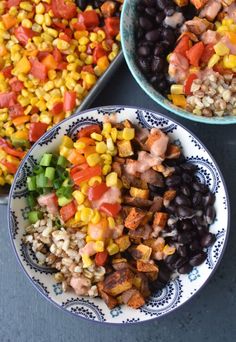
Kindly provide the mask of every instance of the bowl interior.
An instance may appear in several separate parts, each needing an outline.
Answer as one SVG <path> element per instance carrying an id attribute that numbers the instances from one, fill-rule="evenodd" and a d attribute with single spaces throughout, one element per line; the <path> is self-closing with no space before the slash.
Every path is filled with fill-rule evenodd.
<path id="1" fill-rule="evenodd" d="M 224 182 L 218 167 L 201 142 L 182 126 L 160 114 L 141 109 L 126 107 L 104 107 L 97 109 L 92 109 L 78 114 L 65 120 L 45 134 L 31 149 L 21 164 L 17 172 L 10 194 L 8 210 L 8 222 L 12 244 L 16 255 L 25 273 L 39 292 L 51 302 L 75 315 L 94 321 L 114 323 L 129 323 L 143 321 L 164 315 L 185 303 L 190 298 L 204 285 L 220 261 L 225 247 L 229 229 L 228 223 L 229 219 L 229 206 L 227 194 Z M 174 143 L 180 145 L 187 159 L 197 165 L 200 182 L 205 182 L 216 195 L 216 206 L 217 217 L 215 222 L 211 227 L 211 231 L 216 234 L 217 239 L 214 245 L 207 250 L 208 257 L 204 264 L 196 268 L 188 275 L 181 275 L 169 283 L 163 290 L 157 291 L 143 307 L 137 310 L 122 306 L 109 310 L 102 300 L 96 298 L 78 297 L 71 291 L 63 293 L 61 285 L 55 281 L 53 276 L 54 270 L 38 264 L 30 248 L 22 243 L 22 237 L 24 233 L 24 229 L 28 224 L 26 217 L 29 209 L 27 206 L 25 196 L 27 192 L 26 187 L 26 178 L 31 172 L 35 164 L 45 152 L 51 152 L 56 151 L 64 134 L 74 137 L 82 126 L 102 121 L 103 116 L 111 113 L 116 113 L 118 121 L 128 118 L 133 122 L 147 128 L 157 127 L 168 133 Z"/>
<path id="2" fill-rule="evenodd" d="M 126 62 L 133 76 L 142 89 L 155 101 L 160 105 L 171 112 L 187 119 L 203 123 L 214 124 L 231 124 L 236 123 L 236 116 L 215 117 L 209 118 L 192 114 L 187 111 L 175 106 L 167 99 L 163 96 L 151 86 L 142 73 L 135 62 L 136 58 L 135 47 L 135 31 L 137 20 L 136 5 L 140 0 L 125 0 L 123 7 L 121 18 L 121 38 L 122 48 Z"/>

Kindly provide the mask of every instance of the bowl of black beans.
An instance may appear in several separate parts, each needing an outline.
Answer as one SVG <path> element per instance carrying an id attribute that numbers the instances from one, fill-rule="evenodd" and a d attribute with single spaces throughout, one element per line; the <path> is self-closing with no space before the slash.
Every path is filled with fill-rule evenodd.
<path id="1" fill-rule="evenodd" d="M 181 56 L 181 60 L 175 60 L 174 53 L 183 36 L 189 35 L 189 46 L 200 43 L 202 44 L 201 35 L 193 34 L 206 19 L 203 16 L 204 7 L 197 9 L 197 2 L 193 0 L 127 0 L 124 2 L 121 19 L 121 35 L 122 49 L 128 66 L 132 74 L 142 89 L 155 101 L 166 109 L 173 113 L 188 119 L 204 123 L 219 124 L 229 124 L 234 122 L 234 113 L 217 112 L 216 108 L 205 103 L 205 99 L 199 98 L 204 104 L 194 105 L 189 104 L 194 100 L 195 94 L 191 89 L 191 85 L 193 84 L 192 73 L 195 73 L 201 79 L 199 69 L 201 73 L 206 66 L 209 72 L 208 64 L 199 64 L 198 68 L 194 68 L 186 57 Z M 210 20 L 209 25 L 214 25 L 217 18 Z M 185 61 L 187 64 L 187 69 L 186 77 L 184 77 Z M 188 23 L 193 25 L 194 28 L 189 29 Z M 185 87 L 190 88 L 188 94 Z"/>

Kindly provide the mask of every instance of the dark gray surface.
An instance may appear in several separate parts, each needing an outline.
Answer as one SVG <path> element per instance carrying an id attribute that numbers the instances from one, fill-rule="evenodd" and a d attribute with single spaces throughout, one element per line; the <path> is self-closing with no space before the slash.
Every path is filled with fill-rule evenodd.
<path id="1" fill-rule="evenodd" d="M 183 342 L 187 341 L 196 342 L 231 342 L 235 341 L 236 331 L 235 319 L 236 315 L 236 273 L 235 269 L 236 261 L 236 236 L 235 225 L 236 217 L 234 208 L 236 207 L 236 179 L 235 175 L 236 165 L 235 147 L 236 143 L 236 126 L 212 126 L 195 123 L 167 114 L 182 123 L 196 134 L 212 153 L 219 165 L 225 178 L 229 191 L 232 212 L 231 219 L 231 231 L 228 245 L 223 259 L 218 269 L 208 284 L 195 298 L 173 313 L 163 318 L 151 322 L 138 325 L 122 326 L 111 326 L 94 324 L 69 315 L 59 310 L 47 301 L 35 290 L 22 272 L 13 254 L 8 235 L 7 226 L 6 207 L 0 206 L 0 337 L 0 342 L 39 342 L 96 341 L 111 342 L 116 341 Z M 127 68 L 123 64 L 111 82 L 103 91 L 93 106 L 120 104 L 140 106 L 166 113 L 142 92 L 128 72 Z"/>

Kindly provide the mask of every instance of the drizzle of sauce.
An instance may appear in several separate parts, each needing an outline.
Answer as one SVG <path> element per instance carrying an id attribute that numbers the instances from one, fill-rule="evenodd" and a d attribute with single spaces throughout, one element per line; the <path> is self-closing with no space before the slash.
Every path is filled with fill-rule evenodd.
<path id="1" fill-rule="evenodd" d="M 99 200 L 95 201 L 92 202 L 92 204 L 93 208 L 97 208 L 98 209 L 102 204 L 103 203 L 109 203 L 111 204 L 119 202 L 121 197 L 121 193 L 119 189 L 116 187 L 111 187 L 110 189 L 105 192 Z"/>
<path id="2" fill-rule="evenodd" d="M 173 27 L 171 28 L 175 28 L 179 25 L 183 23 L 184 19 L 183 14 L 179 12 L 174 13 L 172 16 L 166 16 L 165 21 L 164 19 L 164 23 L 168 26 Z"/>

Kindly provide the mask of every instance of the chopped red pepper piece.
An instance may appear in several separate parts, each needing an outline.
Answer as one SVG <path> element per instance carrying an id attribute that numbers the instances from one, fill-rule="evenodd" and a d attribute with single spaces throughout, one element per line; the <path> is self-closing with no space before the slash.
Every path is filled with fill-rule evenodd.
<path id="1" fill-rule="evenodd" d="M 85 25 L 86 29 L 91 30 L 95 27 L 99 25 L 99 17 L 96 11 L 94 10 L 89 10 L 78 14 L 78 24 L 83 25 Z"/>
<path id="2" fill-rule="evenodd" d="M 97 184 L 93 186 L 88 189 L 88 199 L 91 201 L 97 200 L 101 198 L 104 193 L 108 190 L 106 183 L 101 182 L 103 183 Z"/>
<path id="3" fill-rule="evenodd" d="M 12 66 L 8 66 L 4 68 L 1 70 L 1 71 L 5 78 L 11 78 L 12 74 L 11 71 L 12 73 L 13 68 Z"/>
<path id="4" fill-rule="evenodd" d="M 13 106 L 9 107 L 9 115 L 11 119 L 13 119 L 17 117 L 25 115 L 24 114 L 24 110 L 23 106 L 18 103 L 17 103 Z"/>
<path id="5" fill-rule="evenodd" d="M 60 214 L 63 221 L 66 222 L 74 216 L 77 210 L 76 206 L 74 202 L 75 201 L 73 201 L 68 204 L 64 206 L 60 209 Z"/>
<path id="6" fill-rule="evenodd" d="M 3 93 L 0 93 L 0 108 L 9 108 L 9 107 L 14 105 L 16 102 L 17 98 L 17 94 L 13 92 L 7 92 Z"/>
<path id="7" fill-rule="evenodd" d="M 98 266 L 103 266 L 107 263 L 109 255 L 107 251 L 102 251 L 104 252 L 100 252 L 96 253 L 95 258 L 95 264 Z"/>
<path id="8" fill-rule="evenodd" d="M 93 59 L 95 64 L 99 58 L 104 56 L 107 55 L 106 51 L 105 51 L 101 45 L 102 44 L 99 44 L 94 48 L 93 53 Z"/>
<path id="9" fill-rule="evenodd" d="M 121 209 L 121 205 L 118 203 L 110 204 L 112 203 L 103 203 L 100 207 L 99 209 L 109 216 L 115 217 L 119 212 Z"/>
<path id="10" fill-rule="evenodd" d="M 29 141 L 32 142 L 36 142 L 46 131 L 48 127 L 48 125 L 44 123 L 38 122 L 34 122 L 36 123 L 30 123 L 29 132 Z"/>
<path id="11" fill-rule="evenodd" d="M 28 40 L 32 38 L 36 35 L 34 31 L 28 28 L 22 27 L 24 26 L 18 26 L 14 31 L 16 37 L 21 44 L 25 46 L 28 42 Z"/>
<path id="12" fill-rule="evenodd" d="M 190 38 L 186 35 L 184 35 L 179 41 L 175 49 L 174 48 L 174 52 L 180 53 L 182 55 L 186 57 L 186 53 L 190 48 Z"/>
<path id="13" fill-rule="evenodd" d="M 12 91 L 16 92 L 20 92 L 24 87 L 24 86 L 23 82 L 19 81 L 17 78 L 18 77 L 14 77 L 9 80 L 9 84 L 11 88 Z"/>
<path id="14" fill-rule="evenodd" d="M 36 78 L 37 78 L 42 81 L 45 81 L 47 78 L 47 70 L 46 66 L 37 59 L 35 58 L 31 58 L 30 61 L 31 65 L 31 69 L 30 73 Z"/>
<path id="15" fill-rule="evenodd" d="M 51 2 L 51 6 L 54 16 L 57 18 L 67 19 L 67 20 L 71 19 L 75 17 L 77 13 L 77 9 L 75 3 L 71 2 L 72 1 L 58 0 L 52 0 Z"/>
<path id="16" fill-rule="evenodd" d="M 76 92 L 72 91 L 66 91 L 64 94 L 64 111 L 69 111 L 73 110 L 76 104 Z"/>
<path id="17" fill-rule="evenodd" d="M 64 107 L 62 102 L 58 102 L 54 104 L 51 110 L 51 111 L 53 115 L 57 115 L 61 113 L 62 111 L 63 113 L 63 109 Z"/>
<path id="18" fill-rule="evenodd" d="M 200 60 L 202 56 L 204 50 L 204 46 L 203 42 L 200 41 L 191 47 L 186 53 L 186 55 L 191 65 L 198 67 L 199 65 Z"/>
<path id="19" fill-rule="evenodd" d="M 214 54 L 215 52 L 214 48 L 214 44 L 209 44 L 205 45 L 203 53 L 201 57 L 201 61 L 202 63 L 207 64 L 210 59 Z"/>
<path id="20" fill-rule="evenodd" d="M 109 17 L 104 20 L 105 24 L 105 28 L 107 33 L 109 37 L 113 37 L 117 35 L 119 33 L 120 27 L 120 19 L 117 17 Z"/>
<path id="21" fill-rule="evenodd" d="M 2 159 L 1 161 L 0 159 L 0 163 L 5 166 L 10 174 L 15 174 L 17 170 L 18 166 L 16 164 L 9 162 L 4 159 Z"/>
<path id="22" fill-rule="evenodd" d="M 89 167 L 87 163 L 82 163 L 84 164 L 77 165 L 71 168 L 70 170 L 70 174 L 72 178 L 73 178 L 72 176 L 79 171 L 81 171 L 87 169 Z"/>
<path id="23" fill-rule="evenodd" d="M 90 125 L 83 128 L 78 132 L 77 137 L 79 139 L 83 137 L 90 137 L 91 134 L 95 132 L 96 133 L 101 133 L 101 129 L 100 126 L 95 124 L 96 125 Z"/>
<path id="24" fill-rule="evenodd" d="M 55 48 L 54 49 L 52 53 L 53 56 L 56 62 L 59 63 L 61 62 L 63 58 L 62 59 L 62 55 L 59 49 Z"/>
<path id="25" fill-rule="evenodd" d="M 102 169 L 100 165 L 98 165 L 94 167 L 89 167 L 84 170 L 77 172 L 72 175 L 72 178 L 74 182 L 76 185 L 80 185 L 82 182 L 87 181 L 91 178 L 95 176 L 100 176 L 102 173 Z"/>
<path id="26" fill-rule="evenodd" d="M 190 74 L 187 79 L 184 86 L 184 92 L 186 95 L 190 95 L 192 94 L 191 89 L 192 84 L 194 80 L 198 78 L 196 74 Z"/>

